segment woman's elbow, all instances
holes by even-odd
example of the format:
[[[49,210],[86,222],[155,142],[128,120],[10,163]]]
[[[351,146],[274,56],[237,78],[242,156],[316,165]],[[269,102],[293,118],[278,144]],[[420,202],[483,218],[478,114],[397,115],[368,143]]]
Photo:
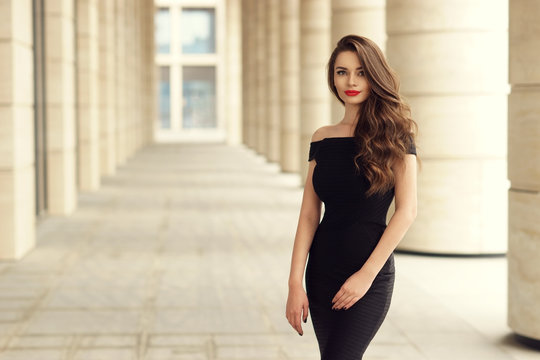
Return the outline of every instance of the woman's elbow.
[[[412,224],[416,218],[417,214],[417,210],[416,206],[412,206],[410,207],[403,208],[399,209],[396,209],[396,212],[400,213],[403,218],[409,223]]]
[[[408,209],[408,218],[410,222],[410,223],[414,222],[417,216],[417,207],[415,206]]]

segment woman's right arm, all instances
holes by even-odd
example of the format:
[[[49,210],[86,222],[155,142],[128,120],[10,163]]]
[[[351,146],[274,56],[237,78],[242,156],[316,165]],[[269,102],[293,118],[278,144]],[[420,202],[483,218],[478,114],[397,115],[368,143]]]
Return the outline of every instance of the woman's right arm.
[[[305,184],[299,218],[294,244],[291,262],[291,266],[289,280],[289,287],[294,286],[302,286],[303,276],[309,250],[317,227],[320,221],[321,209],[321,202],[313,188],[312,180],[312,176],[315,165],[315,160],[311,160],[309,163],[308,173]]]
[[[321,208],[322,203],[318,196],[314,190],[312,180],[313,172],[316,165],[315,159],[309,162],[308,172],[304,189],[298,224],[293,248],[289,281],[289,292],[286,311],[286,317],[293,328],[301,335],[303,335],[301,321],[307,322],[308,311],[309,305],[306,293],[302,285],[303,281],[304,271],[308,255],[316,229],[320,222]],[[311,140],[316,141],[319,135],[316,131]]]

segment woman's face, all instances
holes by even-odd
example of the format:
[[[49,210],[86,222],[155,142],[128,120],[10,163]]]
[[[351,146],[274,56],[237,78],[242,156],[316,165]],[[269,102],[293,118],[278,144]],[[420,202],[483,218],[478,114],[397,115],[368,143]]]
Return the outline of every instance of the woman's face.
[[[344,51],[338,54],[334,67],[334,84],[338,92],[339,97],[347,104],[355,105],[359,105],[366,100],[370,93],[370,86],[362,68],[361,64],[356,53],[352,51]]]

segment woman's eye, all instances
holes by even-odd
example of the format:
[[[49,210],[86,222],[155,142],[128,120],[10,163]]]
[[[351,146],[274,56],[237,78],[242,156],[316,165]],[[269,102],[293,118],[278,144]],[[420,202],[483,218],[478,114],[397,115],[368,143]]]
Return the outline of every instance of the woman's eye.
[[[359,76],[364,76],[364,71],[360,71],[359,74]]]
[[[344,75],[345,73],[346,72],[342,70],[338,70],[337,73],[339,75]]]

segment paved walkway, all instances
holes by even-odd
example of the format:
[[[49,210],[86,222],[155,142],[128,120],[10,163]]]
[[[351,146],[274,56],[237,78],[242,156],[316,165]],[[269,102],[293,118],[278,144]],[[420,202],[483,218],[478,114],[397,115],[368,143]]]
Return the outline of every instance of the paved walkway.
[[[215,144],[185,144],[181,145],[154,145],[139,152],[114,176],[105,179],[99,192],[80,194],[78,211],[68,217],[51,217],[39,223],[37,247],[19,262],[0,262],[0,359],[48,360],[201,359],[281,359],[318,359],[317,343],[309,320],[304,336],[300,338],[290,327],[284,315],[290,257],[302,193],[297,175],[279,173],[278,169],[248,149]],[[365,356],[367,360],[452,359],[528,360],[540,358],[540,353],[515,344],[506,323],[506,260],[502,258],[468,259],[441,258],[396,254],[396,284],[389,315]]]

